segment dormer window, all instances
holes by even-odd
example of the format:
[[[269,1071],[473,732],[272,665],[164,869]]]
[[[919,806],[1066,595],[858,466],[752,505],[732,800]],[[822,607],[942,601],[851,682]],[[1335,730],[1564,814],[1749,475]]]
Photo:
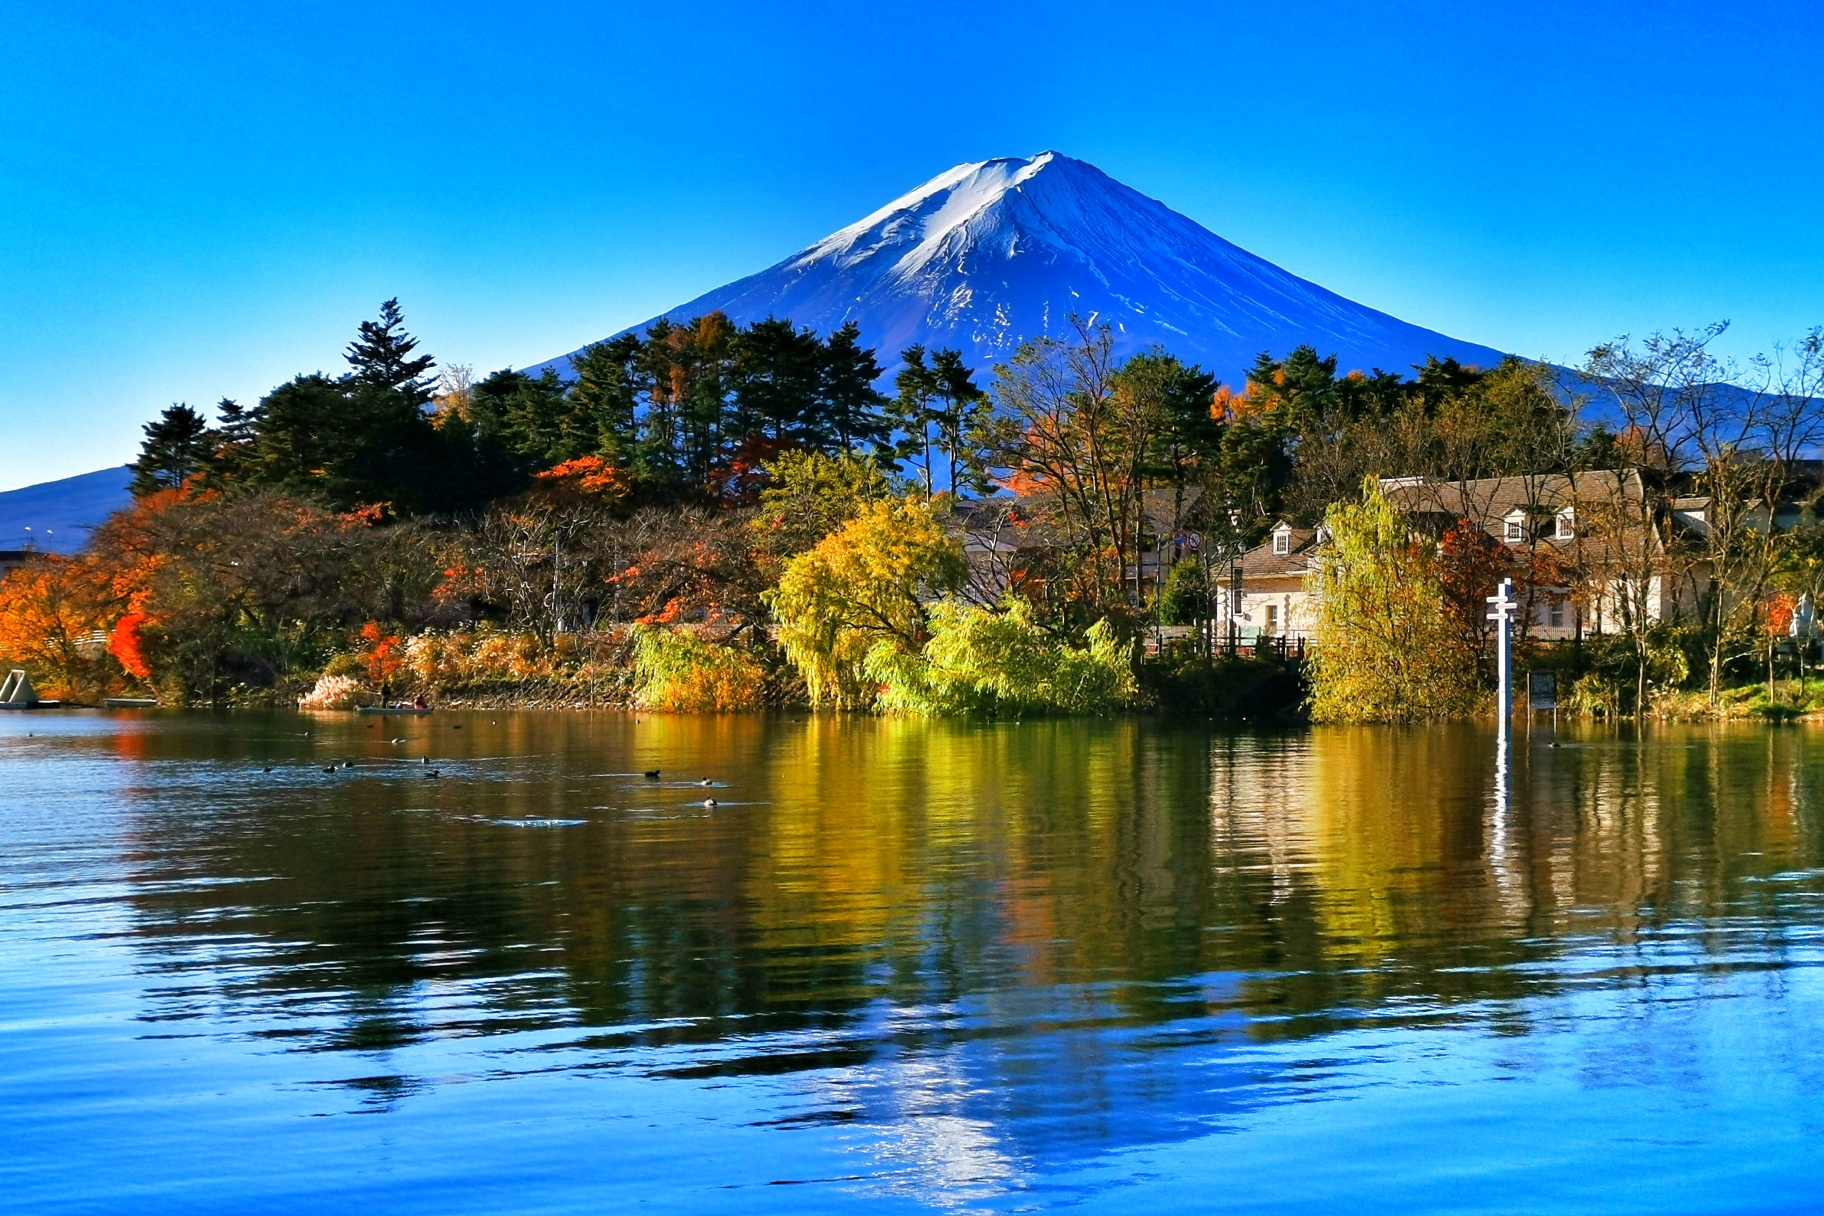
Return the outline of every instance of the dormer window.
[[[1574,539],[1576,534],[1574,509],[1567,507],[1557,513],[1554,538],[1561,541]]]
[[[1504,525],[1503,538],[1507,543],[1523,543],[1526,539],[1526,525],[1524,513],[1517,511],[1504,518]]]
[[[1290,533],[1288,529],[1279,529],[1274,532],[1272,538],[1273,553],[1277,555],[1287,555],[1290,551]]]

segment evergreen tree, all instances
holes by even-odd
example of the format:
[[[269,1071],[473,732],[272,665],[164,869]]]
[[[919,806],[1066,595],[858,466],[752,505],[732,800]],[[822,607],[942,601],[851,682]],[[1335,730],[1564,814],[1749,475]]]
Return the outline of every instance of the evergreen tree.
[[[981,462],[970,455],[970,436],[984,424],[992,408],[986,394],[977,386],[959,350],[947,349],[931,353],[929,363],[925,347],[914,345],[901,353],[905,366],[894,379],[898,394],[890,406],[891,423],[903,436],[890,450],[895,458],[911,461],[925,485],[927,497],[937,490],[936,455],[945,456],[947,465],[945,487],[957,493],[969,488],[984,493],[988,485],[980,470]]]
[[[796,328],[790,321],[770,317],[743,330],[735,343],[735,429],[745,436],[769,434],[776,441],[804,441],[807,418],[812,414],[822,383],[826,352],[813,330]]]
[[[579,435],[584,432],[593,434],[593,452],[616,464],[631,465],[638,442],[637,410],[641,387],[641,340],[635,335],[623,335],[608,341],[592,344],[570,358],[571,368],[576,377],[568,392],[569,427]]]
[[[850,321],[832,334],[825,344],[821,384],[815,413],[807,422],[807,438],[813,448],[844,453],[866,445],[877,445],[886,440],[891,428],[881,412],[886,399],[873,386],[882,374],[873,350],[860,345],[858,325]]]
[[[161,490],[181,485],[185,479],[201,470],[212,454],[207,424],[203,415],[181,402],[164,410],[159,418],[143,426],[145,438],[138,459],[130,465],[135,474],[129,489],[137,497],[143,497]]]
[[[405,332],[402,313],[396,297],[383,302],[378,320],[360,323],[357,339],[345,350],[345,358],[352,368],[351,378],[360,387],[394,392],[406,397],[415,407],[430,403],[434,379],[426,374],[435,366],[434,357],[427,355],[412,357],[419,341]]]

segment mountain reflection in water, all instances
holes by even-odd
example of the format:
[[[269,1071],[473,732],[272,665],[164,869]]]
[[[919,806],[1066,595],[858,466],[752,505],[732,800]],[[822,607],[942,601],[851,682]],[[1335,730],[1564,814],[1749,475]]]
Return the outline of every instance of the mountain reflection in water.
[[[643,1201],[680,1210],[820,1210],[867,1204],[978,1210],[1212,1203],[1237,1208],[1344,1202],[1356,1210],[1509,1207],[1771,1210],[1798,1203],[1823,1156],[1805,1106],[1819,1091],[1824,1005],[1816,988],[1823,746],[1807,728],[1548,732],[1515,738],[1505,796],[1496,797],[1493,732],[1473,727],[1240,734],[1156,722],[968,724],[873,719],[447,713],[379,726],[330,716],[37,716],[0,722],[0,1010],[1,1209],[259,1210],[332,1196],[402,1210],[596,1209]]]

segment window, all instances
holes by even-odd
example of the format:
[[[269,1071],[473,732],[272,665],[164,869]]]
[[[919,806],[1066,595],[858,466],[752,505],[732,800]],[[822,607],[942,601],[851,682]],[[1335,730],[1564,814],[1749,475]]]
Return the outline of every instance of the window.
[[[1290,548],[1290,536],[1288,530],[1278,530],[1273,533],[1273,552],[1280,555],[1289,554]]]
[[[1562,629],[1565,625],[1565,602],[1563,598],[1555,597],[1550,601],[1549,610],[1549,624],[1551,628]]]
[[[1523,518],[1517,515],[1507,517],[1504,522],[1504,539],[1511,543],[1521,542],[1525,540],[1525,527]]]
[[[1277,605],[1266,605],[1265,610],[1265,624],[1264,633],[1275,634],[1278,628],[1279,609]]]
[[[1556,519],[1555,540],[1569,540],[1575,538],[1575,524],[1574,509],[1566,508],[1557,514]]]

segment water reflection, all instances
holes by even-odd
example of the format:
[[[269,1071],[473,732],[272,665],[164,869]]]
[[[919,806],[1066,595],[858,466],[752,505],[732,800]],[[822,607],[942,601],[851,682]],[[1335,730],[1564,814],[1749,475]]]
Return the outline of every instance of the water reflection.
[[[14,934],[50,932],[26,908],[113,866],[120,883],[97,901],[126,910],[142,1036],[200,1035],[307,1062],[299,1085],[347,1096],[336,1109],[402,1112],[461,1081],[615,1074],[700,1093],[737,1089],[744,1122],[773,1136],[819,1134],[861,1150],[871,1191],[976,1206],[1044,1195],[1061,1168],[1248,1125],[1257,1112],[1368,1085],[1395,1035],[1483,1035],[1504,1043],[1487,1075],[1527,1074],[1527,1038],[1557,1032],[1569,1002],[1611,992],[1610,1029],[1583,1041],[1585,1075],[1610,1080],[1698,1066],[1694,1034],[1668,1013],[1724,971],[1774,974],[1812,961],[1820,871],[1818,745],[1806,730],[1519,734],[1504,752],[1478,727],[1245,734],[1143,722],[980,724],[750,717],[671,719],[520,714],[448,716],[376,730],[336,719],[67,719],[47,737],[0,739],[7,775],[44,793],[80,786],[88,809],[78,832],[7,818],[5,892]],[[1652,1051],[1625,1019],[1650,1015]]]

